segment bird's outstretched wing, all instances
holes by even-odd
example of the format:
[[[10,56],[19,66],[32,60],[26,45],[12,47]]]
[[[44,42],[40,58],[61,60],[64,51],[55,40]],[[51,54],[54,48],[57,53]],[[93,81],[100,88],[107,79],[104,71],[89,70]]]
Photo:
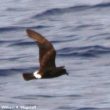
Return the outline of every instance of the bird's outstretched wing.
[[[52,42],[50,42],[40,34],[32,30],[28,29],[26,30],[29,37],[34,39],[37,43],[39,47],[39,57],[40,67],[40,71],[45,71],[46,68],[55,67],[56,67],[55,62],[56,52],[52,44],[50,43]]]

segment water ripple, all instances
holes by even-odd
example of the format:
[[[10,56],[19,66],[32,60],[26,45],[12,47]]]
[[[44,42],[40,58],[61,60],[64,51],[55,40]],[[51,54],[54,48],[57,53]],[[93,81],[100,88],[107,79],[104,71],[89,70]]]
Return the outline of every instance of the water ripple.
[[[63,48],[59,50],[58,51],[58,55],[61,56],[69,56],[74,57],[72,56],[77,57],[97,57],[99,55],[105,54],[109,54],[110,52],[110,48],[108,47],[107,47],[96,45],[97,46],[92,46],[78,47]]]
[[[38,25],[36,26],[10,26],[4,27],[0,27],[0,32],[3,32],[1,33],[6,32],[15,31],[29,28],[41,29],[45,28],[49,28],[51,26],[42,25]]]
[[[17,96],[12,98],[19,99],[30,99],[43,98],[57,98],[62,97],[75,98],[81,97],[81,95],[66,95],[62,96],[52,95],[26,95],[22,96]]]
[[[101,109],[90,107],[86,107],[84,108],[80,108],[76,110],[101,110]]]
[[[78,5],[70,7],[62,8],[55,8],[49,9],[45,11],[33,16],[33,18],[37,18],[51,15],[57,15],[65,13],[75,12],[89,10],[87,9],[101,8],[106,8],[110,7],[110,3],[99,3],[101,4],[93,5]]]

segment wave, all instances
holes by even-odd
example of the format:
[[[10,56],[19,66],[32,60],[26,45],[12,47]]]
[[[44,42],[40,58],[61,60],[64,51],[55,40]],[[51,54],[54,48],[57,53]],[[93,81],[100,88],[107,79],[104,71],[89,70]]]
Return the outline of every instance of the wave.
[[[67,106],[69,107],[65,106],[60,106],[62,107],[58,107],[58,109],[65,110],[103,110],[105,109],[101,109],[93,107],[89,107],[79,108],[71,107]]]
[[[38,14],[33,16],[33,18],[39,18],[51,15],[57,15],[69,12],[74,11],[80,10],[84,10],[89,8],[90,7],[86,5],[84,6],[77,6],[65,8],[55,8],[47,10]]]
[[[110,7],[110,2],[105,2],[107,3],[102,3],[92,6],[94,8],[105,8]]]
[[[12,26],[8,26],[6,27],[0,27],[0,32],[4,32],[9,31],[7,32],[11,31],[18,30],[22,29],[22,27]]]
[[[29,41],[22,41],[18,42],[13,42],[8,46],[24,46],[31,45],[35,45],[35,42],[31,41],[33,42]]]
[[[19,99],[35,99],[40,97],[41,98],[56,98],[59,97],[57,98],[62,97],[68,97],[72,98],[81,97],[81,95],[61,95],[63,96],[57,95],[44,95],[38,94],[40,95],[31,95],[17,96],[12,98]]]
[[[17,40],[13,40],[11,39],[12,40],[7,39],[5,40],[0,40],[0,44],[5,44],[3,45],[7,44],[11,44],[21,42],[23,41],[21,39]]]
[[[6,69],[0,69],[0,76],[9,76],[16,73],[15,72],[14,70]]]
[[[49,26],[42,25],[38,25],[36,26],[12,26],[0,27],[0,32],[5,32],[14,31],[18,30],[16,31],[24,29],[27,30],[25,29],[30,28],[41,29],[51,27]]]
[[[20,74],[27,71],[32,72],[35,68],[36,67],[27,68],[23,67],[25,68],[20,68],[16,69],[18,68],[14,69],[0,69],[0,76],[5,77],[5,76],[9,76],[17,74],[21,73]]]
[[[65,13],[75,12],[89,10],[87,9],[101,8],[106,8],[110,7],[110,3],[109,2],[107,3],[103,3],[92,5],[87,4],[89,5],[78,5],[70,7],[62,8],[57,8],[49,9],[45,11],[40,13],[33,16],[33,18],[37,18],[51,15],[57,15]]]
[[[72,56],[77,57],[99,57],[97,56],[104,54],[102,55],[106,54],[110,54],[110,47],[106,47],[97,45],[95,46],[90,46],[80,47],[76,47],[72,48],[74,47],[67,48],[63,48],[58,50],[58,54],[59,56],[63,56],[66,57],[64,56],[70,57],[74,57]]]
[[[101,109],[93,107],[86,107],[77,109],[78,110],[104,110],[102,109]]]

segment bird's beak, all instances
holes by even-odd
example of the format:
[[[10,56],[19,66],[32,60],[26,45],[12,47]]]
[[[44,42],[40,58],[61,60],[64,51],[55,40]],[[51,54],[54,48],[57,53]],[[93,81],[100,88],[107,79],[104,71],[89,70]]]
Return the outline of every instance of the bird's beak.
[[[65,74],[68,75],[70,74],[66,72]]]

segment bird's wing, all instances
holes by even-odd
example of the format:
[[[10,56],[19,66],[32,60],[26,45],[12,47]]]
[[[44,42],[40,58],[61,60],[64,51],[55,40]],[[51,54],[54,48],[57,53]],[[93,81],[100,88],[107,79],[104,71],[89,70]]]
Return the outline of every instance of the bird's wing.
[[[27,28],[27,33],[29,37],[34,39],[37,43],[39,47],[39,55],[40,69],[43,70],[50,67],[56,67],[55,64],[56,51],[55,50],[52,44],[40,34],[32,30],[28,29]]]

